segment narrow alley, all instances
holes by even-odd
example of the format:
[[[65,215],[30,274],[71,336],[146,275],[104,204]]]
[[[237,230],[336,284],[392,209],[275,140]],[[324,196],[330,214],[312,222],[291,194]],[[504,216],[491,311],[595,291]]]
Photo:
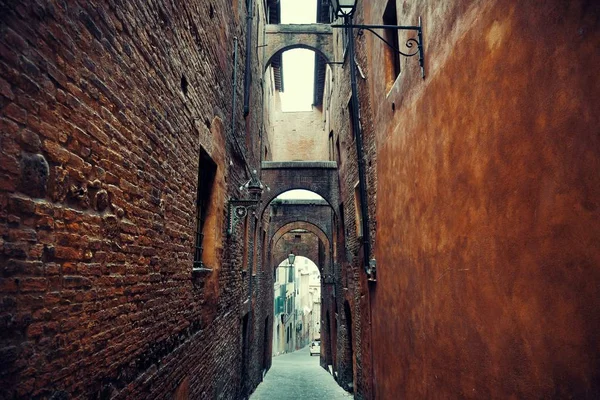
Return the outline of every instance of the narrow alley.
[[[352,394],[345,391],[336,383],[331,374],[319,366],[319,357],[310,355],[308,347],[288,354],[284,354],[273,358],[273,362],[270,371],[254,393],[250,396],[250,400],[325,400],[340,400],[353,398]]]
[[[359,399],[363,400],[496,399],[600,399],[600,0],[417,0],[0,0],[0,400],[164,400]]]

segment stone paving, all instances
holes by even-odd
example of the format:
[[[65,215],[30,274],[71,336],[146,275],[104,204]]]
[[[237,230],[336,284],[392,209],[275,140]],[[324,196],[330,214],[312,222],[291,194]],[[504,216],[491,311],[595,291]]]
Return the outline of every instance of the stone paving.
[[[319,365],[319,357],[310,355],[307,347],[298,351],[273,358],[272,367],[266,375],[263,382],[259,385],[254,393],[250,396],[250,400],[293,400],[297,399],[308,400],[335,400],[342,399],[347,400],[353,398],[352,394],[346,392],[336,383],[331,375]]]

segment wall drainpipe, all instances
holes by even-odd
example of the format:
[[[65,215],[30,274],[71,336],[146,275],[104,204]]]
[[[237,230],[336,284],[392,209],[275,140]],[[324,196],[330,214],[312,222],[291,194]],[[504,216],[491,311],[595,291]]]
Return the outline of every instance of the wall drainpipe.
[[[236,103],[237,75],[238,51],[238,39],[237,35],[234,39],[234,54],[233,77],[233,85],[232,106],[231,127],[231,131],[232,135],[235,135],[235,127],[236,107]]]
[[[244,116],[246,117],[249,113],[250,88],[252,76],[251,70],[252,44],[253,9],[254,0],[247,0],[246,35],[246,61],[245,59],[246,66],[245,70],[244,93]]]

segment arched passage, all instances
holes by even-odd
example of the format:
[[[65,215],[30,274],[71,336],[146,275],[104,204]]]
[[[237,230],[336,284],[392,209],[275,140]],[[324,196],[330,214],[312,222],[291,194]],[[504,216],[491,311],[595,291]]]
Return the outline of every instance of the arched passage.
[[[320,278],[320,272],[314,260],[304,256],[301,251],[296,256],[292,267],[286,255],[279,258],[274,276],[274,345],[273,349],[275,353],[294,351],[308,345],[309,341],[320,336],[321,320],[321,296],[322,286]]]
[[[290,223],[298,221],[304,221],[313,224],[323,231],[327,237],[331,240],[334,232],[333,225],[334,225],[332,208],[330,204],[317,194],[312,192],[293,190],[277,197],[270,205],[270,234],[269,239],[282,227]]]
[[[314,255],[308,252],[296,254],[312,259],[324,275],[330,273],[331,267],[331,241],[323,231],[315,225],[311,223],[303,221],[296,221],[285,225],[275,232],[269,244],[271,251],[271,260],[275,269],[278,265],[277,261],[284,259],[288,254],[290,249],[294,247],[293,241],[289,246],[277,246],[279,242],[283,239],[286,234],[296,230],[302,230],[314,235],[318,240],[322,246],[323,252],[323,256],[322,260],[314,259]],[[296,245],[296,248],[301,247]]]

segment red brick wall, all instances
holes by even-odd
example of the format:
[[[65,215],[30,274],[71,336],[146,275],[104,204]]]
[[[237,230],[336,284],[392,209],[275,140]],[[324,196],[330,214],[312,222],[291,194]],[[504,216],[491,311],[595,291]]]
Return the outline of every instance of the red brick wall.
[[[234,398],[240,392],[241,344],[240,310],[244,284],[240,268],[243,242],[224,239],[224,222],[227,198],[241,197],[236,188],[248,178],[244,164],[258,168],[259,151],[260,102],[253,102],[247,122],[241,118],[242,78],[237,82],[236,140],[230,133],[234,36],[240,37],[238,75],[243,78],[245,15],[243,2],[232,8],[225,3],[196,1],[174,6],[161,1],[105,2],[0,2],[0,263],[2,267],[0,321],[0,385],[3,397],[30,398],[65,395],[70,397],[171,398],[185,379],[192,399],[219,396]],[[192,279],[197,171],[200,145],[218,165],[207,235],[214,244],[205,256],[213,272]],[[259,78],[253,79],[252,94],[260,99]],[[253,61],[255,73],[263,69]],[[185,94],[181,77],[188,81]]]

